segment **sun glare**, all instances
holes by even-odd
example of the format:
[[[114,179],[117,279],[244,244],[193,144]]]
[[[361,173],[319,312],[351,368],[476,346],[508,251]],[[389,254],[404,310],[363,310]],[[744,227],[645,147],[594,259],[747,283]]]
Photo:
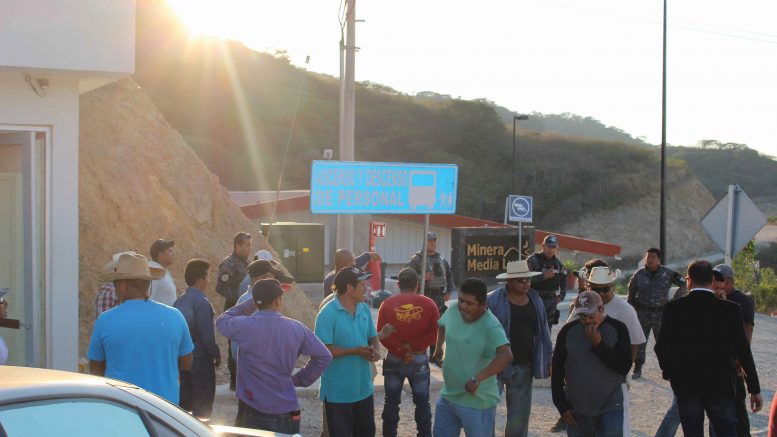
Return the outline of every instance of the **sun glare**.
[[[235,32],[235,26],[230,24],[234,20],[232,16],[236,11],[220,2],[212,0],[167,0],[167,2],[177,14],[190,31],[195,36],[212,36],[224,38],[234,38]]]

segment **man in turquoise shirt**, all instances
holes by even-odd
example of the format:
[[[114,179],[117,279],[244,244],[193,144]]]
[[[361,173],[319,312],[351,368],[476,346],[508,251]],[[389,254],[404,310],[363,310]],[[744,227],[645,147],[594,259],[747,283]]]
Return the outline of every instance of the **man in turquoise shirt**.
[[[466,437],[491,436],[494,430],[495,413],[500,397],[495,376],[511,363],[513,358],[505,332],[498,320],[486,307],[487,286],[484,282],[476,278],[468,278],[460,285],[458,303],[453,304],[440,318],[435,352],[431,360],[443,366],[444,385],[436,404],[433,433],[435,437],[458,436],[463,427]],[[442,350],[445,343],[444,361]]]
[[[379,346],[377,333],[369,308],[364,302],[365,281],[371,276],[355,267],[345,267],[338,272],[333,282],[338,296],[323,307],[316,318],[315,333],[332,353],[333,360],[321,377],[320,399],[324,401],[324,407],[329,435],[340,437],[374,437],[375,431],[372,375],[369,363],[379,360]]]

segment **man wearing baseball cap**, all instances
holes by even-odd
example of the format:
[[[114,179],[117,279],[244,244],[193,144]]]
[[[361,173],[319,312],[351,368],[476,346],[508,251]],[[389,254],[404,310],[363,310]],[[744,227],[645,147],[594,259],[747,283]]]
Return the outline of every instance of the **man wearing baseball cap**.
[[[158,239],[152,245],[149,252],[152,260],[149,264],[153,267],[164,270],[164,274],[160,279],[151,281],[150,292],[150,298],[165,305],[172,306],[177,298],[176,286],[173,278],[169,270],[175,260],[174,241],[170,240]]]
[[[87,355],[89,361],[90,373],[128,382],[155,393],[173,403],[179,404],[179,371],[187,371],[191,368],[193,344],[186,321],[179,310],[149,299],[149,281],[162,277],[165,271],[150,267],[145,257],[134,252],[124,252],[104,266],[102,276],[104,280],[113,282],[120,304],[116,307],[101,314],[95,323]]]
[[[217,319],[216,326],[222,334],[238,344],[240,351],[237,357],[237,367],[236,396],[239,401],[241,414],[238,420],[238,426],[261,429],[288,434],[299,434],[301,413],[295,387],[307,387],[317,380],[332,359],[331,353],[308,328],[298,321],[283,316],[281,312],[284,305],[283,288],[277,279],[260,279],[254,283],[251,292],[252,298],[228,310]],[[298,357],[303,355],[310,356],[309,362],[298,372],[293,374]]]
[[[578,318],[563,326],[558,335],[552,361],[552,375],[551,380],[553,401],[567,426],[567,432],[570,437],[597,435],[622,436],[624,415],[622,384],[632,364],[630,339],[627,327],[621,322],[605,315],[604,304],[600,295],[593,291],[585,291],[577,295],[572,315]]]
[[[374,437],[375,433],[373,385],[370,363],[379,360],[379,339],[370,311],[364,300],[366,281],[372,275],[353,267],[345,267],[336,274],[334,281],[336,297],[323,307],[316,318],[315,333],[332,353],[333,361],[322,375],[319,397],[323,401],[329,435],[340,437]]]
[[[541,251],[534,253],[526,260],[531,271],[542,273],[531,278],[531,287],[538,292],[544,303],[549,326],[552,330],[552,325],[558,324],[560,314],[557,308],[558,303],[564,300],[566,293],[566,279],[568,275],[568,271],[557,257],[559,246],[558,236],[550,234],[546,236],[541,245]]]
[[[424,295],[431,298],[437,305],[441,315],[447,308],[445,303],[455,289],[452,272],[448,262],[437,250],[437,243],[438,237],[436,232],[428,232],[426,246],[426,272],[421,271],[422,267],[423,255],[422,251],[416,252],[408,262],[407,267],[412,268],[419,275],[425,275],[424,290],[422,290]],[[429,352],[432,354],[433,350]]]
[[[754,324],[754,303],[752,297],[743,292],[735,287],[734,280],[734,272],[730,265],[724,264],[719,264],[713,268],[713,276],[716,272],[723,280],[723,284],[722,288],[725,293],[725,299],[737,303],[741,307],[745,330],[748,342],[751,343]],[[736,398],[737,426],[737,437],[750,436],[750,424],[746,404],[747,391],[745,385],[745,377],[740,365],[738,364],[735,390]]]

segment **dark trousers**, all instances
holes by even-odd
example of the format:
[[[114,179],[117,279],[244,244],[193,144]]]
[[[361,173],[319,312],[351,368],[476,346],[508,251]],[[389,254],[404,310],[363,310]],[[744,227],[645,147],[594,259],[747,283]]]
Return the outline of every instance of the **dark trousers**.
[[[236,363],[236,357],[233,357],[232,352],[231,344],[231,340],[228,340],[228,356],[227,365],[230,377],[230,387],[235,387],[236,383],[237,368]],[[225,312],[231,308],[234,307],[237,301],[237,297],[233,298],[227,298],[225,301],[225,305],[224,310]]]
[[[738,437],[750,437],[750,425],[746,402],[747,394],[744,378],[743,376],[737,376],[735,395],[737,399],[735,403],[737,423],[737,433]]]
[[[300,430],[300,421],[301,417],[299,411],[279,414],[269,414],[258,411],[241,401],[239,401],[239,409],[241,410],[240,427],[257,429],[287,434],[298,434]]]
[[[376,432],[374,417],[374,404],[373,395],[370,396],[360,401],[349,403],[334,403],[324,400],[324,406],[327,418],[327,424],[330,437],[374,437]]]
[[[737,423],[735,399],[712,399],[696,397],[684,397],[678,396],[677,401],[683,432],[686,437],[704,437],[704,415],[706,414],[717,437],[735,437],[737,434]]]
[[[193,358],[192,365],[190,371],[179,372],[180,384],[180,400],[179,404],[181,408],[187,411],[191,411],[194,416],[202,418],[206,418],[211,417],[215,393],[215,368],[213,358],[209,356],[199,356]]]
[[[637,312],[638,319],[643,330],[646,341],[640,345],[635,360],[635,367],[642,367],[646,359],[646,346],[651,330],[656,337],[660,330],[662,314],[663,309],[648,309],[640,308]]]

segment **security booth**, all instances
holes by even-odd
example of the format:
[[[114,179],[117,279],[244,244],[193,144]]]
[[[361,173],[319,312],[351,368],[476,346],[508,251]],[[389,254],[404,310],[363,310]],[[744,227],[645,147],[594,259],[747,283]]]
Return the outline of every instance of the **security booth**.
[[[518,227],[457,227],[451,229],[452,258],[450,263],[454,273],[454,281],[459,285],[465,278],[476,277],[491,285],[496,284],[496,276],[506,270],[507,262],[525,259],[533,253],[534,245],[534,227],[524,226],[521,235]]]
[[[280,260],[283,264],[295,278],[297,283],[314,283],[323,281],[325,264],[324,259],[324,236],[325,228],[324,224],[318,223],[277,222],[272,224],[266,223],[261,223],[261,232],[282,259]]]

